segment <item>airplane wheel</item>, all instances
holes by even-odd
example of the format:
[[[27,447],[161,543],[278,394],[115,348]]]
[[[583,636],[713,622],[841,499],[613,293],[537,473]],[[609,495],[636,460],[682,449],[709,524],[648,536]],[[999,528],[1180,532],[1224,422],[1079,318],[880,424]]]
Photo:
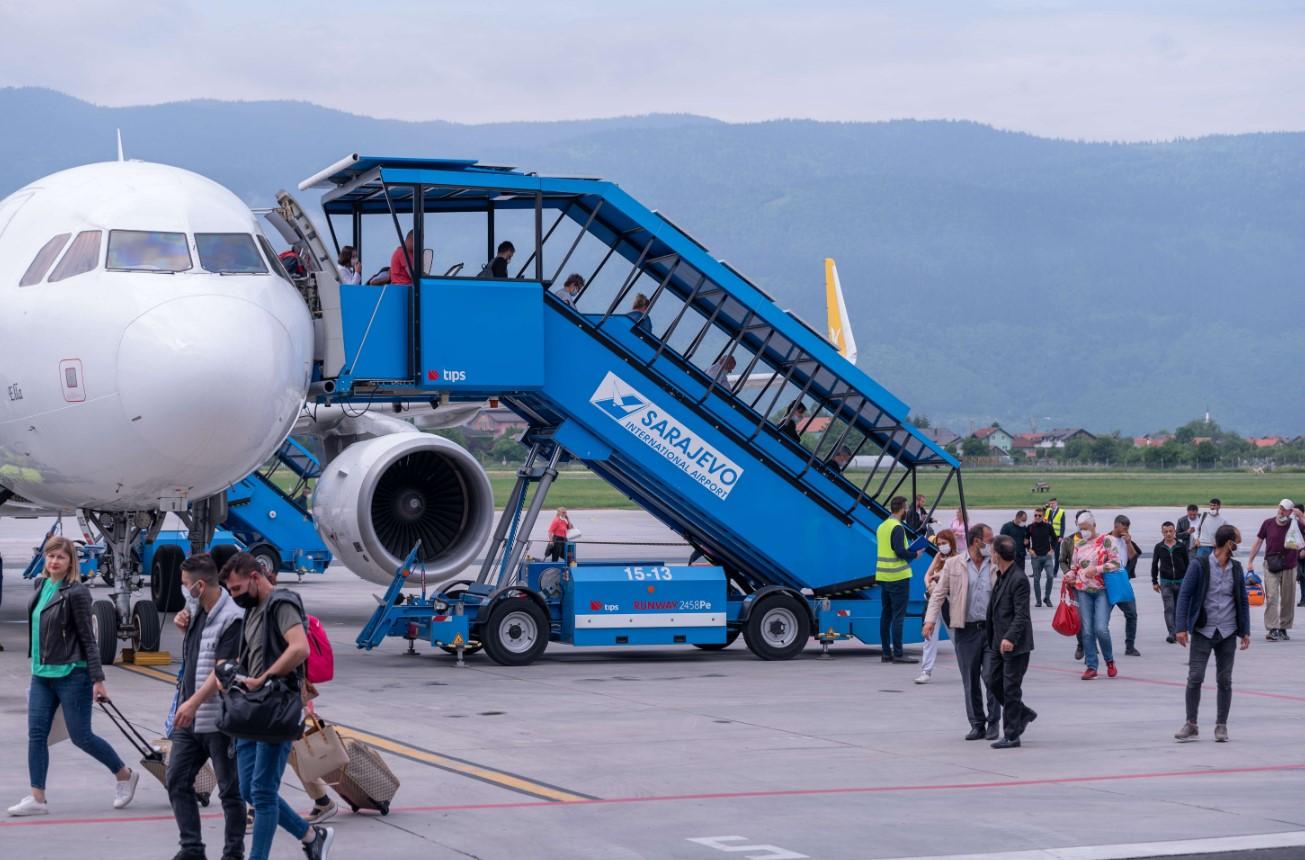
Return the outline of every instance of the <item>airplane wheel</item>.
[[[695,643],[695,647],[701,650],[708,651],[718,651],[726,649],[736,641],[740,634],[740,630],[736,628],[728,630],[725,643],[715,643],[699,644]]]
[[[157,607],[152,601],[143,600],[136,603],[132,609],[132,619],[136,631],[137,645],[140,651],[147,652],[155,652],[159,650],[161,635],[161,628],[159,614]]]
[[[117,638],[118,622],[116,608],[112,602],[107,600],[102,600],[93,602],[92,609],[92,624],[98,645],[101,664],[105,666],[111,665],[115,660],[117,652]]]
[[[185,605],[185,599],[180,580],[180,566],[185,556],[182,548],[172,545],[162,545],[155,550],[150,575],[151,579],[150,586],[152,599],[161,612],[179,612]]]
[[[798,655],[805,648],[810,635],[810,618],[807,608],[789,593],[777,593],[764,598],[753,609],[744,628],[743,634],[747,645],[755,655],[764,660],[788,660]]]
[[[550,621],[545,611],[529,597],[516,597],[503,600],[493,609],[480,635],[486,654],[496,663],[507,666],[527,665],[539,657],[547,647],[551,630]]]

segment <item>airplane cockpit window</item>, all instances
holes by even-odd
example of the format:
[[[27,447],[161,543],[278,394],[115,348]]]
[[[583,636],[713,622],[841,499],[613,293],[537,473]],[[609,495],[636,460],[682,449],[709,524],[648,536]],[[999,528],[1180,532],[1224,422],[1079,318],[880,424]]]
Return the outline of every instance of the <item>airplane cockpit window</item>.
[[[94,270],[98,267],[99,261],[101,230],[81,231],[70,245],[68,250],[49,277],[52,283]]]
[[[29,286],[39,283],[43,278],[72,234],[64,233],[55,236],[46,242],[38,252],[20,281],[20,286]]]
[[[236,233],[197,233],[195,237],[200,266],[209,272],[224,274],[267,274],[268,270],[261,257],[251,235]]]
[[[286,270],[274,248],[264,235],[258,234],[257,240],[273,269],[274,273],[283,278],[287,281],[291,281],[290,275]]]
[[[171,273],[189,270],[192,264],[185,233],[176,232],[113,230],[109,234],[108,251],[106,266],[109,270]]]

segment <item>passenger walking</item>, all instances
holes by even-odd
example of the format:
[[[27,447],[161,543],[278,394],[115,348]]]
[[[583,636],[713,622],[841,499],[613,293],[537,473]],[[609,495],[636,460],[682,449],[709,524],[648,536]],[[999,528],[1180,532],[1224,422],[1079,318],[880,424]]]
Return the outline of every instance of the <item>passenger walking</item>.
[[[515,253],[515,247],[511,241],[502,241],[497,247],[496,254],[485,266],[478,277],[482,278],[505,279],[509,277],[508,265]]]
[[[910,594],[910,580],[913,574],[910,564],[919,554],[908,551],[907,532],[901,520],[907,505],[906,497],[898,496],[891,499],[889,505],[890,515],[877,529],[877,558],[875,578],[880,591],[881,606],[880,623],[880,639],[883,662],[905,663],[914,664],[920,661],[903,653],[903,627]]]
[[[1190,557],[1195,557],[1196,541],[1196,535],[1200,520],[1199,507],[1195,504],[1188,504],[1186,510],[1186,515],[1179,518],[1176,523],[1176,539],[1184,545]]]
[[[1267,641],[1284,641],[1290,639],[1287,631],[1292,628],[1294,619],[1296,574],[1301,549],[1305,547],[1305,513],[1297,509],[1291,500],[1285,498],[1280,501],[1276,515],[1264,520],[1251,547],[1246,567],[1253,574],[1256,558],[1262,545],[1265,549],[1265,574],[1263,578],[1265,591],[1264,620]]]
[[[787,408],[785,415],[780,424],[779,431],[781,435],[787,436],[801,445],[801,423],[805,420],[807,413],[807,407],[799,400],[794,400]],[[899,515],[904,517],[905,505]]]
[[[1153,550],[1151,573],[1153,589],[1161,595],[1167,632],[1166,642],[1172,644],[1176,642],[1175,612],[1176,600],[1190,561],[1187,545],[1178,539],[1175,523],[1167,521],[1162,524],[1162,539]]]
[[[1186,689],[1186,721],[1174,737],[1181,742],[1193,741],[1199,737],[1198,713],[1202,687],[1210,655],[1214,653],[1216,665],[1217,708],[1214,740],[1225,743],[1228,739],[1227,725],[1232,695],[1232,675],[1237,639],[1242,651],[1250,647],[1249,610],[1242,567],[1233,557],[1237,547],[1238,532],[1234,526],[1224,525],[1214,534],[1212,554],[1193,559],[1184,578],[1176,608],[1177,641],[1185,647],[1190,644],[1189,670]]]
[[[182,673],[177,686],[177,706],[170,735],[171,747],[165,783],[180,835],[180,851],[173,860],[201,860],[206,856],[198,802],[194,787],[195,779],[207,760],[212,762],[225,820],[223,858],[242,858],[247,814],[241,797],[232,739],[218,730],[216,725],[220,710],[217,677],[214,670],[218,662],[239,658],[243,613],[220,585],[218,570],[210,554],[196,554],[182,562],[180,575],[187,602],[187,623],[182,648]]]
[[[914,501],[903,523],[912,531],[917,534],[934,534],[932,524],[936,521],[930,516],[925,494],[917,494]]]
[[[726,386],[728,383],[728,375],[735,369],[737,362],[733,355],[727,354],[718,358],[708,369],[707,374],[717,386]]]
[[[1028,529],[1029,546],[1032,558],[1033,595],[1038,607],[1051,606],[1051,591],[1056,571],[1055,557],[1057,540],[1054,529],[1046,520],[1042,510],[1037,508],[1034,512],[1034,520]],[[1040,583],[1045,574],[1045,584]]]
[[[571,273],[565,280],[560,297],[566,305],[574,308],[581,292],[585,285],[583,277],[577,273]]]
[[[1045,519],[1052,527],[1055,537],[1053,544],[1055,554],[1055,567],[1063,570],[1061,551],[1062,541],[1066,537],[1065,524],[1065,513],[1059,505],[1058,499],[1052,498],[1048,501],[1045,513]]]
[[[1111,535],[1115,538],[1119,550],[1121,567],[1125,568],[1129,581],[1135,578],[1137,560],[1141,551],[1132,540],[1130,531],[1131,521],[1127,516],[1120,514],[1115,519]],[[1136,601],[1121,601],[1116,604],[1125,615],[1125,656],[1141,656],[1135,645],[1138,621]]]
[[[948,624],[963,685],[967,718],[971,728],[965,740],[998,740],[1001,709],[990,687],[986,689],[993,662],[987,648],[987,606],[996,575],[991,563],[993,536],[991,528],[984,524],[974,524],[967,534],[967,552],[950,557],[944,564],[938,580],[931,592],[922,632],[926,639],[933,635],[945,603],[948,607]]]
[[[926,600],[930,597],[933,589],[941,577],[942,568],[945,562],[958,554],[958,546],[956,538],[951,530],[943,529],[935,537],[937,553],[925,576],[925,588]],[[913,681],[917,684],[925,684],[930,681],[941,635],[941,627],[948,622],[940,613],[939,620],[925,637],[920,675]]]
[[[1025,563],[1029,540],[1028,536],[1027,515],[1026,511],[1018,511],[1013,518],[1001,527],[1000,534],[1011,537],[1016,547],[1016,554],[1014,562],[1021,575],[1025,573]]]
[[[251,554],[242,552],[231,558],[221,573],[233,600],[244,610],[240,672],[248,678],[243,685],[255,692],[274,677],[290,678],[292,688],[304,689],[304,665],[309,653],[303,605],[295,592],[276,588],[267,578],[261,565]],[[335,834],[332,828],[308,824],[278,793],[293,739],[281,740],[260,741],[237,739],[236,752],[242,797],[256,809],[248,860],[267,860],[278,824],[301,841],[310,860],[327,858]]]
[[[92,701],[109,701],[92,621],[90,592],[81,582],[76,546],[70,539],[58,535],[48,538],[43,547],[44,573],[34,582],[35,591],[28,605],[30,678],[28,694],[28,766],[31,792],[7,811],[16,817],[48,814],[46,781],[49,765],[48,740],[56,710],[61,710],[72,743],[104,765],[116,778],[113,807],[120,810],[132,802],[140,774],[126,766],[110,745],[91,731]]]
[[[1081,622],[1082,644],[1087,667],[1082,676],[1083,681],[1098,678],[1098,646],[1106,664],[1108,677],[1117,676],[1109,628],[1110,605],[1104,585],[1103,574],[1121,569],[1121,557],[1118,539],[1110,535],[1097,535],[1094,515],[1085,510],[1076,517],[1080,540],[1073,550],[1070,566],[1064,575],[1066,584],[1076,591]]]
[[[1197,556],[1208,556],[1214,548],[1214,536],[1219,528],[1226,524],[1226,520],[1221,515],[1221,501],[1217,498],[1212,498],[1209,503],[1209,508],[1207,512],[1201,514],[1197,522],[1195,542],[1195,552]]]
[[[357,285],[361,283],[361,264],[355,248],[350,245],[345,245],[340,250],[337,261],[337,271],[341,284],[350,285]]]
[[[549,544],[545,558],[549,561],[558,562],[565,561],[567,536],[572,526],[566,507],[559,507],[556,511],[555,516],[548,526]]]
[[[963,508],[958,507],[951,522],[950,528],[954,535],[958,536],[967,535],[968,531]]]
[[[991,744],[996,750],[1021,746],[1021,737],[1027,726],[1037,718],[1037,713],[1023,703],[1022,683],[1034,645],[1029,608],[1029,588],[1027,579],[1015,562],[1017,545],[1008,534],[994,540],[993,548],[996,576],[986,612],[986,645],[985,661],[988,665],[987,685],[1002,709],[1003,737]]]
[[[643,331],[651,335],[653,330],[649,314],[650,304],[648,297],[642,293],[637,293],[633,301],[630,317],[633,323],[633,329]]]
[[[852,452],[846,445],[842,445],[835,449],[830,455],[825,464],[835,472],[840,473],[846,470],[852,459]]]

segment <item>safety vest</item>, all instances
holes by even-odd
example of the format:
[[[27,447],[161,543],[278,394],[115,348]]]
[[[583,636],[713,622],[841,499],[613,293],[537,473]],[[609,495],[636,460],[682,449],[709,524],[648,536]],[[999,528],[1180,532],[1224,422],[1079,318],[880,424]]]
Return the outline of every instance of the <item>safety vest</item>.
[[[890,582],[908,579],[912,576],[912,571],[908,562],[897,557],[892,548],[892,534],[895,529],[903,528],[903,524],[897,519],[890,516],[878,527],[876,533],[878,552],[875,576],[879,582]]]
[[[1063,538],[1064,534],[1064,525],[1065,513],[1064,509],[1059,507],[1053,512],[1048,513],[1048,521],[1052,528],[1057,538]]]

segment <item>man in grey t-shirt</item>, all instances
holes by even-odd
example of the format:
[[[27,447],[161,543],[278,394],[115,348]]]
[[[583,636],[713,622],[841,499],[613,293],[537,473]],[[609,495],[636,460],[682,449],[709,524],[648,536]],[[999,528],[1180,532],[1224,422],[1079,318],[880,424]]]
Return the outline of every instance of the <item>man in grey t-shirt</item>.
[[[1209,556],[1215,547],[1215,536],[1219,528],[1228,523],[1221,515],[1221,501],[1217,498],[1212,498],[1209,503],[1209,510],[1201,515],[1198,521],[1194,545],[1197,557]]]

